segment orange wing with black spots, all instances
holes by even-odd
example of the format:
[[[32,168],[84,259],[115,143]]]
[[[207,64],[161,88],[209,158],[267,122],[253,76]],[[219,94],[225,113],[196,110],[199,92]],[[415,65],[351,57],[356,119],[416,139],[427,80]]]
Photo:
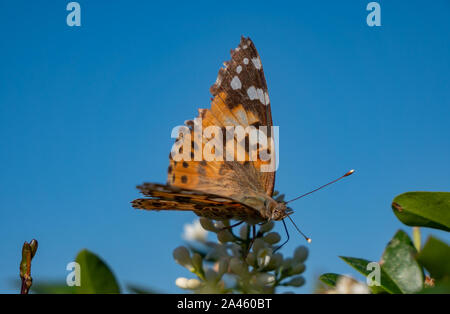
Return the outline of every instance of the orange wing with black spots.
[[[227,127],[255,127],[266,126],[270,137],[270,129],[272,121],[268,92],[260,57],[252,41],[248,38],[242,37],[239,46],[231,52],[232,59],[224,63],[224,67],[219,70],[216,83],[209,89],[214,97],[210,109],[200,109],[197,119],[188,121],[187,125],[191,130],[189,138],[184,139],[192,143],[185,146],[191,148],[190,157],[200,156],[204,151],[208,138],[195,138],[194,127],[197,123],[204,130],[212,126],[217,126],[221,128],[224,146],[226,142]],[[273,192],[275,172],[261,172],[261,166],[266,163],[259,158],[251,162],[248,154],[249,148],[249,141],[247,137],[243,142],[233,137],[231,146],[236,147],[234,160],[238,160],[238,146],[243,147],[245,152],[245,161],[239,162],[227,162],[225,152],[223,152],[224,161],[192,161],[177,162],[171,159],[168,174],[168,184],[185,188],[189,188],[228,196],[237,200],[241,199],[242,194],[264,193],[271,196]]]
[[[231,60],[224,63],[224,67],[220,69],[215,83],[210,89],[213,96],[210,109],[199,109],[198,117],[186,122],[186,132],[179,134],[173,153],[184,155],[182,160],[175,158],[174,154],[169,154],[170,162],[168,169],[167,186],[179,188],[183,191],[197,191],[201,194],[194,194],[197,202],[199,195],[213,195],[227,198],[243,205],[239,207],[235,204],[231,205],[227,203],[226,207],[229,212],[233,212],[233,220],[237,217],[235,213],[240,210],[253,217],[262,217],[260,202],[256,204],[254,200],[272,196],[274,186],[275,172],[262,172],[261,167],[269,162],[261,160],[259,153],[262,147],[250,147],[249,133],[243,139],[228,134],[230,127],[268,127],[265,133],[270,142],[272,121],[268,92],[260,57],[252,41],[248,38],[242,37],[239,45],[236,49],[231,51]],[[194,200],[194,196],[178,204],[176,198],[169,199],[167,195],[163,198],[155,196],[151,189],[147,188],[147,194],[152,199],[134,201],[133,206],[145,209],[173,209],[192,210],[199,214],[201,210],[188,209],[188,203]],[[209,127],[214,127],[214,136],[222,138],[223,147],[235,147],[231,154],[224,149],[217,153],[224,158],[218,159],[206,161],[203,156],[211,137],[202,132],[195,132],[196,128],[205,130]],[[255,148],[258,153],[256,158],[250,158],[251,148]],[[244,208],[252,208],[257,213],[249,214]],[[198,205],[208,209],[211,205],[202,204]],[[215,146],[212,151],[216,155]],[[156,185],[151,185],[147,187],[156,187]]]

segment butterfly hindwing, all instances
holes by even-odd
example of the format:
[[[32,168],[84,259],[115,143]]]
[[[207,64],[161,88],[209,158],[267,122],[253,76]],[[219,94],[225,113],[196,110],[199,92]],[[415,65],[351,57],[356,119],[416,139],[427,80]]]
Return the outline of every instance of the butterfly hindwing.
[[[259,212],[238,202],[216,195],[208,194],[193,190],[187,190],[171,186],[158,184],[146,183],[138,187],[144,195],[151,198],[145,198],[137,199],[132,202],[132,206],[137,209],[154,210],[169,210],[192,211],[199,216],[217,220],[235,219],[236,220],[251,220],[258,222],[265,220],[259,214]]]

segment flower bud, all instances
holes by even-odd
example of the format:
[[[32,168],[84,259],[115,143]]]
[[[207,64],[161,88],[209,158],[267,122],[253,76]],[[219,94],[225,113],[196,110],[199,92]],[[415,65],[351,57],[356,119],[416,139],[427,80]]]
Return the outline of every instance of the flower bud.
[[[296,262],[304,262],[307,258],[308,254],[308,250],[305,246],[301,246],[297,248],[294,253],[294,258]]]
[[[260,238],[258,238],[254,240],[252,247],[253,252],[257,254],[259,250],[260,250],[266,247],[267,245],[267,243],[263,240]]]
[[[233,256],[240,257],[242,252],[242,250],[241,246],[235,243],[232,243],[230,246],[230,248],[232,252]]]
[[[191,270],[192,268],[192,263],[189,252],[187,248],[183,246],[178,246],[173,252],[173,256],[176,262],[181,265]]]
[[[204,229],[208,231],[217,232],[217,228],[216,228],[211,220],[207,218],[203,217],[202,216],[199,220],[201,225]]]
[[[306,267],[305,264],[301,263],[295,263],[294,265],[293,263],[290,273],[291,275],[295,275],[300,274],[304,272]]]
[[[257,273],[255,277],[255,284],[259,286],[265,286],[273,284],[275,281],[275,276],[271,275],[267,273]]]
[[[248,273],[248,270],[246,266],[241,262],[239,258],[235,257],[232,257],[230,261],[230,268],[232,272],[238,275],[244,276],[245,275]]]
[[[261,226],[259,230],[260,232],[264,233],[268,232],[272,230],[274,226],[274,222],[272,221],[270,221],[266,223]]]
[[[335,289],[335,292],[339,294],[366,294],[370,293],[368,286],[348,276],[340,276],[337,281]]]
[[[277,253],[273,255],[272,256],[268,266],[269,269],[272,270],[276,269],[280,267],[283,261],[283,257],[281,253]]]
[[[31,258],[33,258],[37,250],[38,246],[38,241],[34,239],[32,239],[30,243],[31,251]]]
[[[260,250],[259,250],[256,256],[257,263],[258,265],[261,269],[267,266],[269,263],[271,259],[272,253],[272,249],[268,248],[264,248]]]
[[[183,277],[181,277],[176,279],[175,284],[180,288],[185,289],[189,289],[187,288],[188,286],[188,279]]]
[[[201,282],[197,279],[189,279],[187,282],[187,288],[193,290],[197,289],[201,286]]]
[[[217,221],[214,223],[214,227],[217,229],[216,232],[221,229],[225,228],[225,224],[221,221]]]
[[[227,229],[223,229],[225,230],[222,230],[217,233],[217,237],[220,242],[223,243],[229,242],[233,242],[235,239],[231,232]]]
[[[282,264],[283,270],[286,270],[291,268],[293,261],[293,259],[291,258],[287,258],[283,260]]]
[[[279,194],[281,195],[277,195],[276,199],[275,197],[274,199],[278,202],[284,202],[285,196],[285,194]]]
[[[228,271],[229,259],[230,258],[221,258],[218,263],[218,275],[221,277]]]
[[[287,285],[295,287],[299,287],[305,284],[305,279],[301,276],[297,276],[293,278],[292,279],[285,283],[285,285]]]
[[[246,259],[246,263],[251,266],[254,266],[256,261],[255,253],[253,252],[249,252],[247,255]]]
[[[271,233],[266,234],[263,238],[264,241],[272,245],[278,243],[281,239],[280,235],[278,233],[274,232],[269,232]]]
[[[210,268],[206,270],[205,275],[206,280],[210,282],[216,282],[219,278],[218,273],[212,269]]]

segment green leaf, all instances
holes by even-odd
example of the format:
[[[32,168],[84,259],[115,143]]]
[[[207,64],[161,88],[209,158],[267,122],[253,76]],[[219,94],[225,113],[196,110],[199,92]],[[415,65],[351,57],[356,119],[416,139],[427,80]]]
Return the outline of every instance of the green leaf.
[[[421,226],[450,231],[450,192],[407,192],[394,198],[392,205],[393,212],[401,222],[409,226]]]
[[[403,293],[398,286],[397,286],[383,269],[384,268],[380,267],[380,286],[375,285],[370,287],[372,293],[380,293],[387,292],[392,294],[395,293]],[[367,276],[373,272],[372,268],[368,269],[368,265],[373,262],[367,260],[358,258],[340,256],[340,258],[360,273],[367,277]]]
[[[68,284],[61,282],[42,282],[44,283],[39,283],[33,284],[31,288],[31,292],[37,294],[72,294],[76,293],[75,291],[75,287],[71,287],[66,285]]]
[[[429,272],[432,278],[436,280],[442,280],[446,278],[450,279],[450,246],[443,242],[431,236],[430,236],[427,241],[422,250],[417,257],[417,259],[421,265],[423,265]]]
[[[338,279],[341,275],[334,273],[326,273],[322,275],[319,278],[321,281],[329,286],[334,288],[336,285]]]
[[[409,236],[404,231],[399,230],[388,244],[384,252],[380,263],[383,270],[403,293],[414,293],[422,290],[423,286],[424,278],[423,270],[415,258],[417,252]]]
[[[448,282],[445,282],[437,284],[433,287],[426,287],[419,293],[424,294],[450,294],[450,283]]]
[[[103,260],[93,253],[85,249],[80,251],[76,258],[76,262],[80,264],[80,268],[81,286],[75,289],[78,294],[95,294],[116,293],[120,293],[120,289],[114,276],[110,269]]]

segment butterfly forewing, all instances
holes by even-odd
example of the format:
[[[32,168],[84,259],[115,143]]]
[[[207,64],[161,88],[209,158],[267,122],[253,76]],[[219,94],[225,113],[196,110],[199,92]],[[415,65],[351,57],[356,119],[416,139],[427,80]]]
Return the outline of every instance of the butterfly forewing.
[[[262,172],[261,167],[265,162],[258,157],[250,159],[251,149],[248,137],[238,138],[229,134],[231,129],[237,127],[246,128],[250,126],[257,128],[264,126],[268,127],[265,133],[270,139],[272,122],[268,92],[260,57],[252,41],[248,38],[242,37],[239,46],[231,52],[232,59],[224,63],[224,67],[220,69],[215,83],[210,89],[213,96],[210,109],[199,109],[199,114],[197,118],[186,123],[189,128],[188,135],[182,133],[177,140],[180,148],[177,147],[175,153],[185,153],[184,148],[189,147],[188,157],[180,160],[169,154],[170,162],[168,169],[167,186],[151,184],[141,186],[141,191],[150,199],[140,199],[133,202],[133,207],[147,209],[168,209],[191,210],[201,216],[228,219],[250,220],[263,219],[263,215],[259,212],[260,208],[247,199],[252,198],[260,198],[264,195],[272,196],[276,172]],[[213,126],[220,131],[224,149],[217,153],[223,159],[205,160],[204,156],[211,134],[194,132],[199,129],[203,130]],[[235,149],[230,152],[226,150],[227,144]],[[243,152],[245,159],[239,158],[238,152]],[[221,202],[218,197],[224,197]],[[165,186],[166,190],[161,191]]]

